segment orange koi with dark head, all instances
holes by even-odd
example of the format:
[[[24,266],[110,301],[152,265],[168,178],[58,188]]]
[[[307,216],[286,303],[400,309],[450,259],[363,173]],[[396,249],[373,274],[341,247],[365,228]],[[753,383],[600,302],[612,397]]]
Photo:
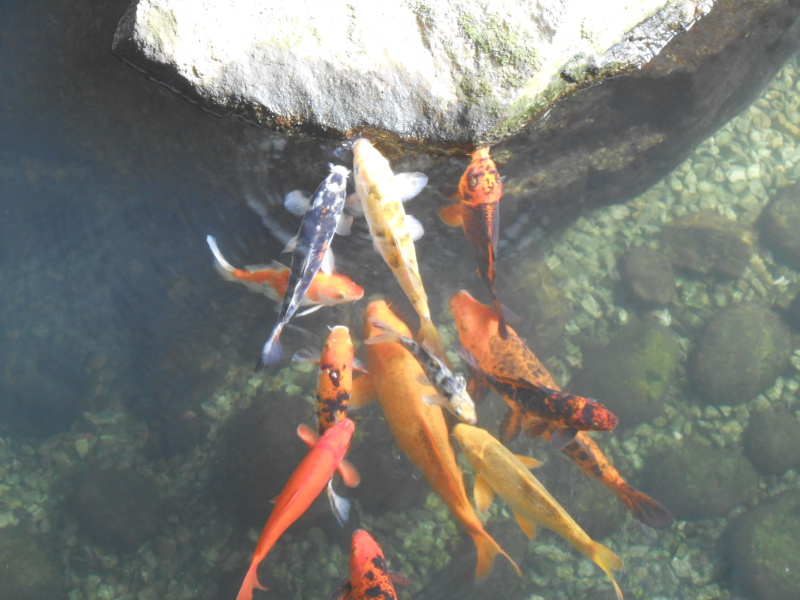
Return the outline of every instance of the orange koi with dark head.
[[[523,379],[534,384],[555,390],[560,390],[549,372],[510,326],[505,340],[500,337],[498,319],[491,308],[475,300],[468,292],[461,290],[450,298],[450,307],[454,315],[461,344],[472,356],[481,371],[497,378]],[[630,486],[585,431],[578,431],[571,442],[562,447],[561,451],[575,461],[586,474],[596,478],[618,496],[635,518],[647,525],[656,528],[666,528],[672,523],[672,517],[666,509],[653,499]],[[510,409],[501,429],[501,441],[507,443],[523,429],[533,435],[539,435],[549,442],[562,425],[536,418],[533,414],[523,415],[521,409],[504,397]]]
[[[308,508],[326,485],[346,454],[354,431],[354,423],[346,417],[327,431],[314,445],[295,470],[276,500],[272,511],[258,541],[248,570],[236,600],[252,600],[254,588],[267,589],[258,581],[257,568],[279,538]]]
[[[328,600],[397,600],[396,587],[408,585],[408,579],[403,575],[389,572],[386,563],[382,549],[369,533],[361,529],[354,531],[351,539],[350,566],[350,580],[335,590],[328,596]]]
[[[480,275],[490,292],[499,322],[499,332],[502,338],[506,338],[506,327],[502,305],[498,298],[495,283],[495,266],[499,229],[499,205],[502,195],[502,181],[495,164],[489,155],[489,148],[481,148],[472,154],[472,160],[460,180],[459,189],[460,203],[448,206],[440,210],[440,215],[444,222],[452,226],[462,226],[466,236],[475,249]]]

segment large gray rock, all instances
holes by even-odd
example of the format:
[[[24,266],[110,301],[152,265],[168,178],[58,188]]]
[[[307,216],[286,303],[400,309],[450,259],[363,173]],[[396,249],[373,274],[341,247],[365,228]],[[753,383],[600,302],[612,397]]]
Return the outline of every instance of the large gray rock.
[[[340,133],[363,128],[384,131],[401,138],[422,138],[437,144],[463,144],[512,132],[565,91],[646,64],[679,31],[690,26],[714,3],[710,0],[609,0],[593,3],[564,0],[476,3],[469,0],[388,2],[331,0],[273,3],[249,0],[224,1],[141,0],[134,2],[122,20],[113,47],[125,59],[217,111],[241,114],[262,124]]]

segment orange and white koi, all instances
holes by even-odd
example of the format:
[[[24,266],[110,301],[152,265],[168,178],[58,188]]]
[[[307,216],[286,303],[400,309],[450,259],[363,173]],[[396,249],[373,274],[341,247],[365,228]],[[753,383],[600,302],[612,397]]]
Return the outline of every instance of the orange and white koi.
[[[408,578],[400,574],[389,572],[382,549],[370,534],[366,530],[359,529],[353,532],[351,539],[351,547],[349,563],[350,579],[330,593],[327,600],[397,600],[395,586],[404,586],[409,584]]]
[[[347,326],[336,326],[331,329],[318,360],[311,357],[309,352],[297,352],[292,360],[303,362],[313,362],[319,364],[319,371],[315,407],[317,426],[317,434],[303,427],[299,430],[300,436],[311,445],[328,430],[341,420],[347,417],[355,361],[352,341]],[[338,521],[343,525],[348,521],[350,502],[334,492],[332,478],[328,484],[327,490],[331,508]],[[345,459],[340,464],[339,470],[349,487],[356,487],[359,478],[356,469]]]
[[[426,382],[422,368],[410,352],[395,342],[366,345],[369,374],[355,378],[350,406],[358,407],[378,397],[388,425],[397,443],[412,463],[419,468],[434,490],[449,508],[456,519],[472,537],[477,553],[476,577],[480,579],[488,576],[498,552],[506,557],[520,574],[515,563],[484,529],[466,495],[462,475],[456,461],[441,408],[420,401],[425,396],[435,393],[435,389]],[[365,340],[383,334],[374,324],[375,318],[407,337],[411,336],[409,329],[391,310],[383,300],[370,303],[366,311]]]
[[[207,235],[207,242],[215,258],[215,267],[225,280],[240,282],[252,291],[263,294],[279,303],[285,295],[289,277],[289,268],[275,261],[269,266],[256,265],[238,269],[232,266],[222,255],[213,236]],[[331,306],[358,301],[364,296],[364,290],[345,275],[333,272],[327,273],[320,270],[316,273],[299,305],[312,307],[296,314],[301,316],[314,311],[323,306]]]
[[[462,226],[467,238],[474,248],[478,264],[478,271],[490,293],[499,322],[499,333],[502,338],[506,338],[506,327],[502,304],[499,301],[495,284],[495,265],[498,241],[499,219],[499,207],[502,194],[502,181],[495,164],[490,156],[489,148],[482,148],[471,154],[472,160],[461,177],[458,188],[460,199],[460,203],[447,206],[440,210],[440,216],[445,223],[452,226]]]
[[[257,543],[250,565],[238,594],[236,600],[252,600],[254,588],[267,589],[258,581],[257,568],[279,538],[308,508],[326,485],[346,454],[355,426],[350,419],[345,418],[332,427],[317,441],[292,474],[276,500],[272,511]]]
[[[477,421],[477,417],[474,403],[466,389],[466,382],[462,374],[454,375],[444,363],[424,347],[412,339],[401,334],[382,321],[373,318],[371,324],[382,333],[366,340],[364,344],[372,344],[386,342],[398,343],[411,353],[423,369],[426,379],[435,389],[438,394],[423,397],[423,402],[434,405],[438,405],[446,409],[459,419],[473,426]]]
[[[622,560],[608,548],[592,540],[528,469],[538,462],[528,457],[517,457],[485,430],[460,423],[453,430],[453,434],[476,473],[474,496],[478,510],[484,512],[488,510],[496,493],[509,504],[518,523],[527,537],[534,540],[537,525],[547,527],[565,539],[579,551],[585,554],[607,574],[613,584],[618,600],[623,598],[621,591],[611,571],[623,568]]]
[[[461,344],[474,358],[480,370],[498,378],[522,379],[553,390],[561,391],[549,372],[511,327],[507,327],[507,338],[503,340],[499,334],[498,317],[490,307],[475,300],[468,292],[461,290],[450,298],[450,307],[454,316]],[[618,471],[611,464],[597,445],[585,431],[578,431],[572,441],[562,447],[561,451],[578,464],[587,475],[594,477],[616,494],[635,518],[650,527],[659,528],[669,527],[673,518],[666,509],[653,499],[629,485]],[[509,412],[502,425],[500,439],[504,442],[510,441],[523,427],[530,433],[540,433],[543,439],[551,442],[553,433],[562,425],[553,421],[542,431],[537,427],[532,415],[528,414],[531,421],[519,427],[519,419],[523,416],[518,406],[513,406],[513,399],[503,397],[509,405]]]
[[[427,296],[419,272],[414,241],[423,235],[422,225],[404,211],[403,200],[416,196],[427,184],[427,177],[421,173],[394,174],[386,158],[381,155],[367,139],[361,137],[353,144],[354,166],[353,170],[357,196],[360,201],[376,251],[380,254],[389,267],[420,318],[421,324],[418,339],[440,358],[445,359],[444,351],[435,326],[432,321]]]
[[[283,328],[295,313],[315,276],[322,265],[344,209],[346,188],[349,171],[344,167],[331,165],[329,175],[319,186],[313,195],[311,203],[302,220],[299,230],[292,243],[293,249],[287,288],[281,304],[278,320],[263,347],[256,369],[280,363],[284,355],[279,339]]]

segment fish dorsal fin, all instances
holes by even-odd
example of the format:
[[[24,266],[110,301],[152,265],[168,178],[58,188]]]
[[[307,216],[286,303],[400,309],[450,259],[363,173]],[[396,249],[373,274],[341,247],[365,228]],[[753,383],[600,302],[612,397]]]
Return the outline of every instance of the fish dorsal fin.
[[[293,214],[299,216],[304,215],[310,204],[310,197],[305,193],[300,190],[293,190],[284,196],[284,208]]]
[[[524,455],[515,455],[518,460],[522,463],[525,468],[530,469],[541,467],[544,463],[538,460],[528,456]]]
[[[423,237],[424,233],[424,228],[420,221],[411,215],[406,214],[404,218],[405,225],[413,242],[416,241]]]
[[[332,479],[329,479],[327,486],[327,493],[332,511],[340,526],[344,527],[349,518],[350,506],[350,500],[340,496],[334,491],[333,486]]]
[[[518,524],[527,537],[531,540],[535,540],[536,536],[537,528],[536,524],[519,513],[515,511],[512,511]]]
[[[358,486],[361,480],[360,475],[353,464],[345,459],[343,459],[340,463],[337,469],[342,477],[344,484],[348,487],[353,488]]]
[[[476,474],[474,490],[474,496],[476,507],[479,512],[487,512],[493,501],[494,495],[494,491],[481,474]]]
[[[463,224],[462,210],[460,204],[451,204],[440,209],[439,212],[440,217],[445,224],[454,227],[461,227]]]
[[[376,399],[377,393],[372,377],[368,374],[363,374],[353,379],[351,390],[349,405],[349,410],[356,410],[370,403]]]
[[[319,270],[326,274],[330,274],[334,271],[335,263],[335,258],[332,249],[328,247],[323,257]]]
[[[399,173],[394,175],[392,181],[395,188],[395,192],[399,195],[402,202],[405,202],[417,196],[424,188],[427,184],[428,178],[424,173],[418,172],[407,172],[405,173]]]

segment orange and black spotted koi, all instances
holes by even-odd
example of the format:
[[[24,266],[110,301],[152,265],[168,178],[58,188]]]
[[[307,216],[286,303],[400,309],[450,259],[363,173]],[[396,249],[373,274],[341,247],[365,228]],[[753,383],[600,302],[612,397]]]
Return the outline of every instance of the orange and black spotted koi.
[[[498,318],[490,307],[479,302],[462,289],[450,298],[450,307],[454,316],[461,344],[472,355],[480,370],[497,378],[518,378],[558,391],[558,387],[549,372],[511,327],[508,327],[508,338],[500,338]],[[653,499],[630,486],[585,431],[579,431],[571,442],[560,450],[577,463],[586,474],[596,478],[618,496],[635,518],[650,527],[665,528],[671,524],[673,518],[666,509]],[[512,424],[504,423],[501,433],[501,442],[507,443],[520,432],[521,427],[514,428]],[[560,425],[550,422],[541,434],[543,439],[551,442],[553,433]]]
[[[345,204],[345,193],[349,171],[344,167],[331,165],[331,172],[315,191],[308,209],[303,218],[297,235],[290,244],[293,248],[289,275],[286,291],[281,304],[279,318],[263,348],[256,370],[280,363],[283,359],[284,355],[279,339],[284,326],[296,312],[315,276],[320,269],[334,234],[339,224]]]
[[[531,437],[539,436],[549,430],[552,443],[559,450],[574,440],[578,431],[612,431],[618,423],[618,418],[604,406],[594,400],[532,383],[522,378],[509,378],[484,374],[489,384],[508,404],[509,410],[501,427],[501,436],[505,439],[513,439],[522,429]]]
[[[440,209],[440,216],[445,223],[452,226],[462,226],[466,236],[475,249],[479,273],[490,293],[499,322],[499,333],[504,340],[507,334],[503,308],[498,298],[495,283],[495,267],[499,230],[499,205],[502,195],[502,181],[495,164],[489,155],[489,148],[481,148],[472,154],[472,160],[459,181],[459,189],[460,202]]]
[[[401,574],[389,572],[386,563],[382,549],[374,539],[367,531],[359,529],[353,532],[351,540],[350,565],[350,579],[329,594],[328,600],[397,600],[395,587],[406,586],[410,583],[408,578]]]

